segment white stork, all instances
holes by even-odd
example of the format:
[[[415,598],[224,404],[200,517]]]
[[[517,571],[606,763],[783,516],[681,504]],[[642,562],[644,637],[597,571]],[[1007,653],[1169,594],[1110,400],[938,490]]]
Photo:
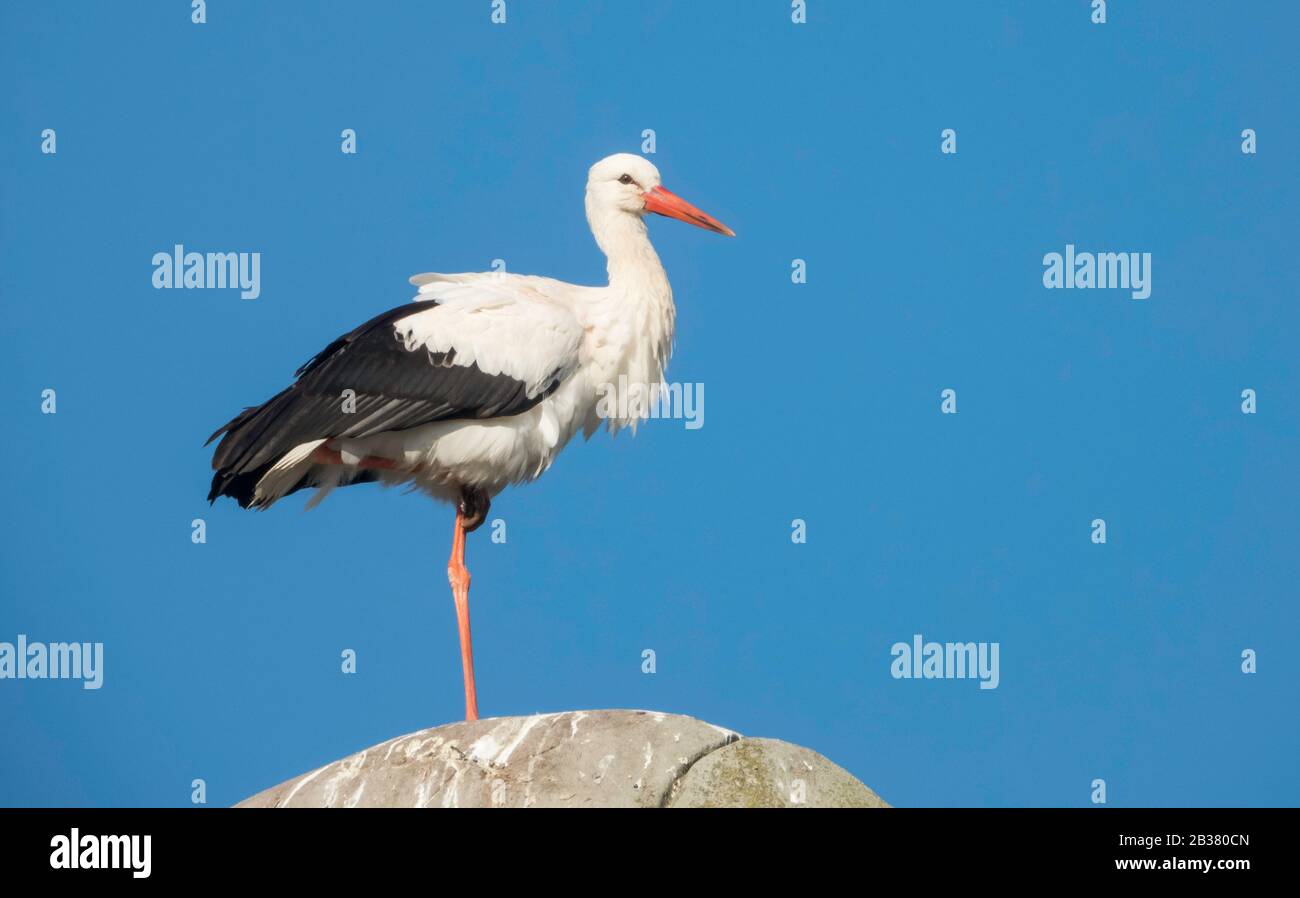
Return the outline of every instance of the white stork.
[[[645,402],[619,401],[618,390],[646,390],[661,382],[673,341],[675,309],[668,279],[647,234],[644,213],[654,212],[732,237],[731,229],[663,188],[657,167],[638,155],[616,153],[591,166],[585,191],[586,216],[597,243],[608,259],[608,287],[579,286],[547,278],[501,273],[419,274],[409,280],[420,289],[414,302],[386,311],[329,344],[296,372],[296,382],[260,406],[247,408],[208,439],[222,438],[214,453],[210,501],[229,495],[243,507],[264,509],[295,490],[316,486],[313,506],[335,487],[365,482],[405,483],[456,506],[456,517],[448,573],[457,613],[468,721],[478,719],[468,601],[470,575],[464,561],[465,537],[485,520],[491,500],[508,485],[539,478],[579,429],[589,438],[603,423],[597,408],[622,410],[626,417],[606,416],[609,432],[636,425]]]

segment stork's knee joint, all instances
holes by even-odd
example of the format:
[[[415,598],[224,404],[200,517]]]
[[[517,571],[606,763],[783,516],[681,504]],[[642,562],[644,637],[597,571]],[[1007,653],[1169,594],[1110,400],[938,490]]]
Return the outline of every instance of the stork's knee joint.
[[[471,577],[469,570],[464,566],[450,563],[447,569],[449,582],[453,589],[468,589],[470,585]]]

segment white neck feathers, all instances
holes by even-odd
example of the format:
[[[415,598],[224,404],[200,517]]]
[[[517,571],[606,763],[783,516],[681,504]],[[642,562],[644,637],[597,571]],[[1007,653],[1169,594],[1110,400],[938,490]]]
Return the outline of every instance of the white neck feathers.
[[[591,371],[598,393],[622,393],[628,390],[645,391],[662,381],[672,346],[675,318],[672,293],[665,271],[649,239],[646,226],[640,215],[620,209],[596,209],[588,198],[587,213],[593,234],[608,261],[609,288],[600,292],[601,300],[588,310],[597,338]],[[636,403],[621,402],[613,407],[632,411],[605,417],[612,432],[626,426],[635,429],[640,416],[635,413]]]

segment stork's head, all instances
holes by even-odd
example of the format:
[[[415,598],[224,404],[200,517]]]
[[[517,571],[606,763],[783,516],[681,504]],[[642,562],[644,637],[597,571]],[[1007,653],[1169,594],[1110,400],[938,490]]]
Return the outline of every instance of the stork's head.
[[[597,221],[608,221],[611,217],[623,214],[639,217],[651,212],[673,218],[728,236],[736,236],[730,228],[663,188],[657,168],[645,158],[634,154],[621,153],[606,157],[591,167],[586,188],[586,204],[588,217],[595,228]]]

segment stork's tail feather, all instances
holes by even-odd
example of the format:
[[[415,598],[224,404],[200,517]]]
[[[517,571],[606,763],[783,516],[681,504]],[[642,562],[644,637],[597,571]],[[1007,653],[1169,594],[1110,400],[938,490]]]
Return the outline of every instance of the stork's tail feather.
[[[242,508],[253,507],[257,484],[264,471],[258,470],[250,473],[232,474],[226,471],[218,471],[214,474],[210,490],[207,498],[210,503],[214,503],[222,495],[234,498]]]
[[[309,465],[294,482],[281,490],[277,489],[269,494],[258,495],[258,485],[273,466],[269,466],[246,473],[230,474],[218,471],[214,474],[208,500],[211,504],[222,495],[234,498],[242,508],[265,509],[281,498],[302,489],[315,487],[330,488],[347,485],[376,482],[380,479],[378,472],[370,471],[357,471],[343,481],[336,471],[331,478],[325,466]],[[307,507],[314,507],[325,496],[321,494],[311,500]]]
[[[267,419],[278,412],[277,403],[283,399],[283,392],[262,405],[246,408],[211,435],[204,445],[209,445],[219,437],[223,438],[214,451],[212,465],[214,472],[208,497],[210,504],[223,495],[234,498],[242,508],[264,508],[283,496],[310,484],[305,476],[312,466],[308,465],[295,482],[284,484],[273,495],[259,494],[258,486],[279,461],[274,458],[257,464],[254,457],[260,454],[259,438],[266,428]]]
[[[318,503],[330,489],[338,486],[374,482],[380,479],[377,472],[357,470],[344,473],[336,466],[314,464],[311,460],[313,451],[326,440],[317,440],[302,444],[275,458],[249,468],[248,460],[259,454],[258,436],[265,431],[266,417],[278,413],[277,396],[263,405],[247,408],[209,437],[206,446],[219,437],[223,437],[214,452],[213,462],[214,472],[208,497],[210,504],[223,495],[235,499],[242,508],[265,509],[283,497],[304,488],[320,487],[323,491],[308,504],[308,509]]]

